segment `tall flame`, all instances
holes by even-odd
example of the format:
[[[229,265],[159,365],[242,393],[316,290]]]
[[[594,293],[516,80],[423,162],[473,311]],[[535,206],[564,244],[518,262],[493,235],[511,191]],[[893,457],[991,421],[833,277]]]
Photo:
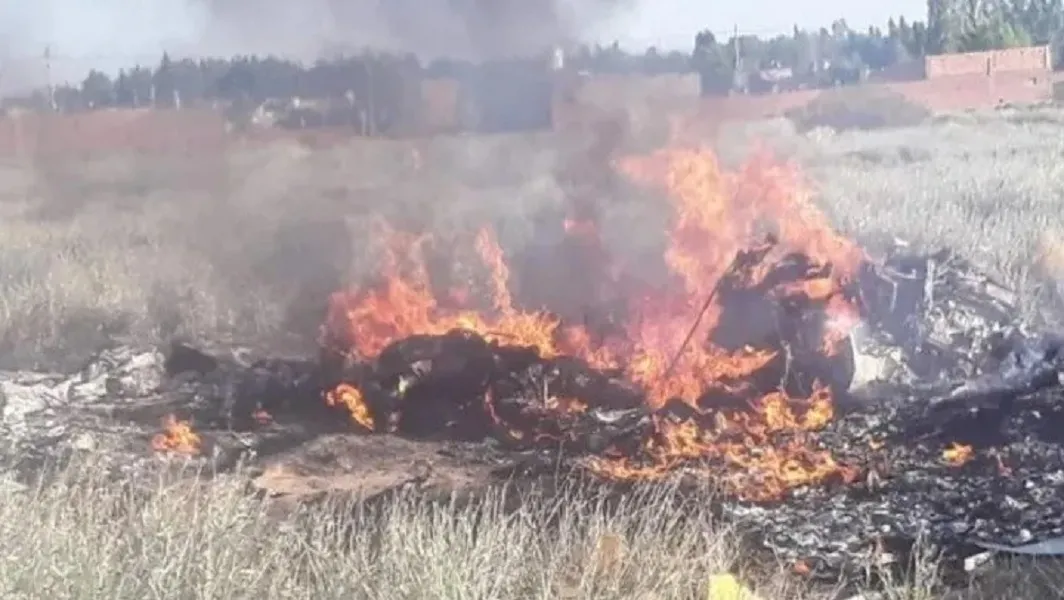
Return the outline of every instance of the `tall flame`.
[[[663,187],[670,198],[673,215],[664,261],[675,283],[667,289],[645,287],[631,293],[626,317],[619,330],[605,336],[580,324],[565,323],[546,311],[520,309],[510,292],[510,271],[493,230],[480,229],[473,244],[489,275],[490,310],[453,306],[465,295],[452,293],[448,301],[438,301],[429,280],[424,253],[426,238],[381,227],[384,250],[378,286],[338,291],[331,296],[322,342],[336,351],[367,359],[377,356],[390,342],[415,334],[442,334],[457,328],[475,331],[491,341],[536,347],[543,356],[573,355],[601,368],[621,369],[628,379],[644,388],[652,409],[676,397],[703,414],[697,401],[707,390],[734,385],[775,359],[775,351],[747,348],[732,350],[701,342],[721,323],[722,304],[710,300],[738,251],[759,246],[768,234],[777,241],[759,266],[743,276],[742,286],[753,288],[763,284],[773,265],[794,252],[825,268],[821,277],[767,286],[778,299],[802,296],[825,302],[833,318],[821,344],[824,355],[834,354],[858,317],[841,292],[864,257],[859,248],[830,227],[791,165],[778,163],[765,153],[756,155],[736,172],[726,172],[708,149],[673,147],[642,157],[620,159],[615,167],[637,183]],[[711,428],[702,422],[657,420],[658,435],[647,443],[646,451],[656,459],[650,466],[631,464],[625,456],[599,456],[588,463],[593,470],[616,477],[659,477],[680,461],[703,459],[730,465],[724,484],[750,498],[772,498],[788,488],[847,473],[827,453],[816,449],[800,432],[822,428],[834,415],[829,389],[819,384],[808,399],[794,399],[779,391],[768,393],[736,415],[717,414]],[[598,242],[598,224],[581,213],[564,222],[566,234],[592,246]],[[349,386],[330,392],[329,402],[350,406],[355,421],[370,423],[358,392]],[[792,432],[785,443],[774,442],[780,432]],[[617,275],[617,265],[604,265],[604,270]],[[695,314],[702,315],[692,331]]]

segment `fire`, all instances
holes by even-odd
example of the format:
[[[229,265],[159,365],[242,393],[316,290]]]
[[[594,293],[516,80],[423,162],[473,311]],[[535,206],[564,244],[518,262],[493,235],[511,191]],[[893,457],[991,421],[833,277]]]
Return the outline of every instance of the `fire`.
[[[427,237],[418,237],[395,231],[385,224],[381,224],[381,234],[386,243],[381,274],[384,282],[380,287],[366,291],[345,291],[334,294],[330,299],[329,315],[326,325],[328,345],[343,352],[353,351],[355,355],[366,358],[375,356],[394,340],[415,334],[442,334],[455,329],[466,329],[483,333],[501,341],[540,348],[546,353],[558,354],[553,338],[560,321],[544,312],[523,312],[515,309],[508,288],[509,272],[493,233],[485,228],[476,237],[476,248],[480,257],[491,270],[492,302],[497,313],[489,315],[476,310],[446,310],[439,305],[431,288],[423,250]]]
[[[366,403],[360,390],[349,384],[344,383],[328,391],[325,396],[328,406],[345,406],[350,413],[353,420],[361,426],[370,431],[374,431],[374,424],[370,410]]]
[[[972,446],[954,442],[942,452],[942,460],[947,464],[954,467],[960,467],[972,460],[974,456],[974,451]]]
[[[172,413],[163,418],[162,426],[163,431],[152,438],[151,445],[154,450],[160,452],[168,452],[186,455],[198,455],[201,450],[201,437],[192,429],[191,422],[184,420],[180,420]]]
[[[823,427],[834,417],[831,391],[818,382],[807,398],[793,398],[778,390],[762,393],[739,411],[723,411],[699,402],[711,390],[732,394],[752,388],[751,376],[779,357],[780,350],[749,347],[728,349],[706,341],[722,321],[724,304],[716,297],[723,280],[734,288],[754,290],[778,302],[801,298],[821,302],[829,317],[818,346],[825,357],[835,355],[859,317],[843,292],[865,256],[854,243],[834,232],[792,167],[760,154],[736,172],[726,172],[707,148],[674,148],[618,161],[615,168],[638,183],[663,187],[670,197],[673,218],[663,259],[674,283],[664,288],[647,285],[624,292],[629,304],[619,329],[605,333],[562,320],[544,310],[522,308],[511,295],[511,271],[493,231],[484,227],[477,233],[473,246],[488,275],[483,296],[490,298],[490,306],[468,307],[469,291],[436,293],[430,281],[425,249],[431,238],[396,231],[381,223],[382,258],[379,284],[332,294],[321,341],[325,347],[356,359],[372,359],[393,341],[416,334],[442,334],[455,329],[470,330],[501,344],[535,347],[543,357],[575,356],[600,369],[619,369],[627,379],[645,390],[648,407],[656,410],[675,400],[690,406],[693,416],[680,422],[655,416],[657,435],[646,441],[644,452],[653,460],[636,463],[630,457],[608,452],[587,462],[592,471],[615,478],[652,478],[664,475],[680,463],[698,460],[710,466],[729,490],[750,498],[774,498],[791,488],[835,477],[850,479],[856,475],[805,435]],[[372,431],[373,420],[358,388],[343,383],[325,395],[329,405],[346,406],[355,422]],[[576,214],[564,221],[564,231],[582,247],[597,245],[600,231],[592,215]],[[795,267],[802,275],[789,282],[770,281],[771,270],[799,254],[809,264]],[[735,262],[746,251],[765,258],[745,269]],[[559,399],[558,414],[578,409],[579,404]],[[621,266],[603,264],[603,271],[618,279]]]

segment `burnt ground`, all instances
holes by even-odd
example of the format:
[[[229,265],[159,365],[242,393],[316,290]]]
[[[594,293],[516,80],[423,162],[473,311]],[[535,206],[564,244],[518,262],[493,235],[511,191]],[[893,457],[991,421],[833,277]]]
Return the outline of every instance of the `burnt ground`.
[[[377,449],[388,456],[427,456],[438,478],[453,464],[472,470],[483,457],[538,466],[534,456],[515,456],[488,443],[463,443],[360,435],[346,420],[329,413],[310,425],[305,414],[278,412],[276,426],[228,424],[221,398],[227,397],[225,378],[194,377],[153,390],[92,391],[99,379],[76,371],[87,356],[100,363],[92,349],[119,314],[133,325],[115,324],[123,335],[161,328],[163,338],[175,332],[221,338],[240,332],[304,331],[313,340],[325,295],[354,276],[347,272],[352,235],[337,218],[356,204],[429,217],[438,226],[498,207],[507,215],[523,214],[558,194],[500,183],[547,171],[536,140],[505,143],[478,138],[423,147],[424,174],[407,169],[399,146],[377,141],[350,145],[344,152],[298,152],[284,147],[232,156],[211,152],[161,161],[108,159],[88,164],[34,164],[39,173],[6,167],[5,213],[8,317],[0,363],[8,369],[52,364],[50,346],[63,358],[76,346],[76,358],[53,373],[1,373],[3,461],[15,462],[29,477],[43,461],[89,452],[112,464],[117,475],[187,462],[153,455],[148,446],[163,414],[192,415],[208,443],[207,456],[190,462],[227,470],[242,459],[260,471],[267,465],[296,465],[314,481],[299,489],[307,475],[282,478],[288,488],[278,488],[278,500],[296,499],[294,491],[335,484],[335,470],[366,468],[363,463],[341,468],[330,456]],[[870,160],[861,152],[859,168],[832,154],[825,163],[833,174],[823,200],[855,236],[886,230],[926,243],[945,243],[974,257],[992,249],[993,260],[1019,269],[1031,265],[1025,250],[1031,234],[1046,230],[1022,219],[1046,217],[1044,198],[1056,197],[1030,181],[1031,163],[1053,153],[1013,151],[1019,170],[974,169],[994,180],[972,176],[972,156],[1000,163],[1000,132],[970,140],[954,169],[956,138],[941,135],[921,163]],[[906,488],[903,473],[935,492],[965,476],[996,483],[988,450],[1012,445],[1036,474],[1040,452],[1055,448],[1043,439],[1027,444],[1021,427],[1008,441],[986,442],[973,462],[958,470],[933,461],[950,435],[909,432],[878,453],[894,459],[893,478],[884,478],[898,496],[871,495],[846,485],[800,493],[781,508],[734,504],[733,516],[780,522],[768,528],[783,533],[774,546],[796,555],[826,545],[826,535],[800,523],[798,508],[845,536],[850,529],[835,520],[869,526],[862,510],[882,511],[890,524]],[[875,419],[870,405],[843,419],[855,428],[828,429],[833,443],[859,458],[871,453],[853,439]],[[875,397],[876,406],[919,419],[922,393],[892,391]],[[423,464],[414,457],[393,478],[417,486]],[[629,219],[641,226],[612,227],[628,236],[661,211],[657,202],[651,211],[635,211]],[[133,349],[117,347],[112,355],[154,356],[143,336]],[[919,513],[942,519],[938,506],[912,492]],[[471,490],[510,476],[489,461],[490,470]],[[866,207],[903,207],[893,225]],[[988,218],[979,199],[1009,195]],[[873,150],[897,154],[894,141],[876,138]],[[852,158],[854,140],[840,138],[838,151]],[[65,273],[55,282],[41,287],[39,273]],[[293,361],[311,370],[310,348]],[[233,365],[230,382],[245,377],[247,368]],[[884,164],[901,179],[883,184]],[[289,318],[289,307],[302,307],[300,324]],[[389,467],[373,479],[386,482],[393,477]],[[913,178],[922,163],[933,177]],[[176,205],[186,215],[173,219],[168,208]],[[450,188],[457,179],[477,192]],[[352,175],[351,165],[357,165],[372,177]],[[267,305],[244,311],[252,298]],[[282,356],[274,344],[255,345]],[[1054,392],[1045,392],[1044,404],[1052,407]],[[912,220],[911,215],[928,211],[932,217]],[[307,405],[318,406],[319,397],[307,395]],[[906,405],[910,395],[918,396],[910,413]],[[816,507],[825,497],[832,512]],[[1026,144],[1028,131],[1013,146]],[[219,269],[202,269],[205,260]],[[377,486],[362,491],[372,497]],[[460,197],[464,213],[454,207]]]
[[[851,399],[854,404],[822,433],[823,442],[841,461],[862,466],[863,477],[853,484],[811,488],[798,491],[780,507],[735,506],[736,515],[757,520],[769,530],[766,545],[796,560],[819,557],[829,565],[877,544],[902,549],[919,537],[941,546],[946,553],[961,559],[974,552],[974,544],[981,542],[1015,547],[1064,535],[1064,513],[1061,501],[1064,482],[1064,393],[1057,389],[1040,392],[1017,401],[1013,407],[954,407],[944,410],[924,398],[898,392],[890,397]],[[974,454],[963,464],[948,461],[943,452],[955,444],[970,446]]]
[[[203,474],[230,472],[240,467],[252,475],[251,491],[272,498],[278,515],[304,505],[342,496],[371,501],[411,488],[433,496],[475,498],[504,485],[524,489],[582,477],[569,456],[542,449],[516,451],[491,440],[458,441],[438,436],[411,437],[360,433],[345,415],[324,406],[317,359],[258,357],[246,348],[214,347],[202,354],[182,344],[161,351],[108,348],[76,374],[4,373],[2,383],[6,453],[23,477],[30,480],[42,465],[81,452],[94,452],[118,477],[188,461],[203,467]],[[861,468],[858,481],[795,489],[782,501],[753,504],[715,496],[721,515],[746,527],[752,548],[829,581],[843,572],[857,573],[871,561],[888,561],[904,567],[918,539],[943,555],[955,581],[967,577],[965,560],[979,552],[977,541],[1012,546],[1064,536],[1064,391],[1055,387],[999,402],[1000,397],[983,397],[979,403],[943,403],[930,391],[892,387],[845,399],[838,418],[817,437],[841,462]],[[150,443],[168,413],[191,419],[203,439],[203,454],[189,459],[152,453]],[[972,459],[961,465],[947,464],[942,451],[955,442],[972,446]],[[705,477],[680,469],[677,480],[695,493],[705,493]],[[622,493],[631,486],[600,482],[609,493]],[[273,419],[260,421],[251,417],[259,408],[268,408]]]
[[[985,281],[960,269],[937,269],[934,298],[889,294],[893,302],[876,313],[922,315],[922,324],[890,328],[889,319],[875,324],[878,333],[891,330],[897,347],[886,352],[904,366],[916,365],[915,355],[925,355],[925,371],[951,379],[926,386],[919,373],[840,399],[836,419],[813,440],[859,474],[856,480],[795,489],[779,501],[755,503],[714,495],[715,508],[727,521],[744,526],[752,551],[827,580],[858,574],[871,563],[889,562],[903,571],[918,539],[943,556],[953,582],[969,577],[967,559],[981,552],[978,543],[1017,545],[1059,539],[1064,533],[1064,392],[1057,378],[1060,360],[1046,353],[1020,351],[1019,371],[967,387],[976,391],[957,394],[957,381],[980,382],[980,371],[964,362],[984,362],[983,347],[1003,330],[995,325],[1014,312],[964,290],[985,288]],[[46,464],[89,453],[119,478],[190,463],[206,475],[238,471],[251,476],[249,491],[270,498],[278,516],[304,505],[347,496],[371,503],[408,489],[443,499],[455,494],[473,500],[501,487],[516,491],[557,487],[560,481],[589,481],[607,494],[623,494],[634,486],[595,481],[577,468],[582,448],[514,448],[488,436],[463,440],[437,432],[419,436],[361,433],[345,412],[326,407],[321,391],[329,386],[319,357],[305,350],[288,353],[271,344],[267,350],[198,341],[161,348],[112,344],[70,372],[0,372],[0,455],[26,483],[36,478]],[[169,414],[190,420],[203,439],[202,454],[189,458],[152,452],[150,443]],[[677,469],[675,480],[703,500],[715,481],[693,466]],[[962,465],[947,464],[942,453],[954,443],[972,447],[972,457]],[[254,417],[260,409],[269,412],[269,420]],[[911,287],[925,289],[917,277]]]

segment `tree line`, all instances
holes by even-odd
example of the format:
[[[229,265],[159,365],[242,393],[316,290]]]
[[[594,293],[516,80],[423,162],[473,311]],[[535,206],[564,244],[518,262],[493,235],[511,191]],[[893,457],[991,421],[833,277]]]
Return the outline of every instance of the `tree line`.
[[[902,17],[889,19],[884,27],[871,26],[863,30],[852,29],[843,18],[815,31],[794,28],[791,34],[765,38],[738,34],[722,40],[707,30],[696,35],[691,65],[703,75],[704,87],[717,90],[744,87],[751,75],[769,69],[788,69],[795,79],[807,81],[814,87],[856,82],[871,72],[941,54],[970,52],[1049,44],[1057,67],[1064,52],[1064,0],[927,0],[927,19],[910,21]]]
[[[660,51],[652,47],[641,53],[628,52],[618,45],[581,46],[566,52],[566,68],[593,73],[634,74],[700,73],[706,94],[749,88],[750,79],[771,71],[786,71],[789,77],[814,87],[858,81],[864,74],[937,54],[1045,44],[1064,51],[1064,0],[929,0],[925,21],[890,19],[884,28],[853,29],[842,19],[815,31],[795,27],[791,33],[767,38],[742,34],[719,37],[707,29],[697,34],[691,51]],[[307,65],[277,57],[241,56],[228,59],[173,59],[164,53],[158,65],[129,67],[113,75],[93,70],[83,81],[39,91],[22,101],[43,108],[68,111],[114,107],[178,107],[204,105],[258,105],[273,98],[344,99],[351,105],[402,106],[404,97],[425,77],[447,77],[497,90],[519,79],[525,83],[542,81],[548,57],[479,64],[442,59],[423,65],[414,56],[367,52],[359,55],[334,58]]]

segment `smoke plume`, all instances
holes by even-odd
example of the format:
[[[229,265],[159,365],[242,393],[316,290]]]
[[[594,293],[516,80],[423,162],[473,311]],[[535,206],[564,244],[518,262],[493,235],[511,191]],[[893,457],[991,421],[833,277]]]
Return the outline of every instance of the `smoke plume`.
[[[313,0],[301,3],[277,1],[264,3],[252,0],[206,0],[211,35],[235,41],[241,46],[254,47],[290,46],[293,52],[303,54],[368,46],[413,53],[426,58],[445,56],[478,59],[537,53],[553,45],[579,39],[586,28],[612,16],[625,6],[624,0],[358,0],[354,2],[338,0]]]
[[[49,62],[53,81],[82,76],[90,67],[110,71],[135,63],[152,64],[165,49],[175,56],[227,56],[239,54],[272,54],[308,61],[342,52],[348,53],[370,48],[386,51],[414,53],[423,60],[445,57],[479,60],[539,53],[554,45],[581,39],[585,33],[624,13],[631,0],[304,0],[295,3],[288,0],[98,0],[89,4],[71,0],[39,0],[33,3],[0,2],[0,89],[10,89],[16,79],[21,84],[42,83]],[[51,59],[43,58],[48,47]]]

